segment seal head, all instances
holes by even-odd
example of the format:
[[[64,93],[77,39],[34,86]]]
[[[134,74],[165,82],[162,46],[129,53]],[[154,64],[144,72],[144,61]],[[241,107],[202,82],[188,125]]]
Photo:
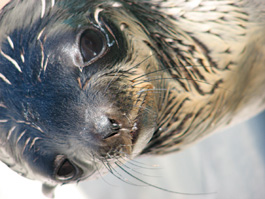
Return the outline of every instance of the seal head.
[[[43,5],[37,4],[33,1],[13,1],[6,7],[1,15],[0,29],[0,66],[0,80],[1,94],[0,99],[1,159],[14,170],[29,178],[38,179],[44,182],[48,193],[50,188],[59,184],[78,181],[101,174],[111,169],[117,164],[121,164],[139,154],[150,139],[154,130],[157,110],[155,97],[152,92],[141,93],[141,89],[151,89],[155,87],[143,77],[134,80],[139,74],[148,73],[148,66],[152,64],[151,51],[145,43],[140,56],[131,52],[142,39],[128,39],[132,31],[139,31],[139,37],[144,37],[144,33],[139,29],[126,31],[125,21],[117,21],[111,14],[108,9],[118,13],[119,5],[108,3],[92,3],[95,1],[56,1],[56,4],[50,3]]]

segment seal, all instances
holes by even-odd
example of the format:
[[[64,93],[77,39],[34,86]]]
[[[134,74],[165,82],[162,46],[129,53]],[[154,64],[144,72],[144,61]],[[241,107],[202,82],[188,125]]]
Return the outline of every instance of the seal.
[[[265,37],[265,15],[262,4],[250,4],[249,0],[237,1],[192,1],[158,0],[148,1],[126,0],[55,0],[29,1],[13,0],[2,9],[0,16],[0,159],[11,168],[25,177],[42,181],[44,194],[52,197],[54,186],[98,177],[137,156],[147,154],[163,154],[180,150],[196,142],[217,129],[256,114],[265,108]]]

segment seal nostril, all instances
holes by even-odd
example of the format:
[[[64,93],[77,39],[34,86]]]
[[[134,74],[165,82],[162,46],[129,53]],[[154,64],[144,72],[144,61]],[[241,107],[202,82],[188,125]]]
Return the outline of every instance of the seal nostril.
[[[121,125],[113,119],[108,118],[109,121],[111,125],[111,133],[110,133],[103,138],[106,139],[114,136],[118,134],[120,129],[121,129]]]
[[[112,129],[114,130],[118,130],[116,131],[120,130],[121,126],[120,124],[113,119],[111,119],[109,118],[110,123],[112,124]]]

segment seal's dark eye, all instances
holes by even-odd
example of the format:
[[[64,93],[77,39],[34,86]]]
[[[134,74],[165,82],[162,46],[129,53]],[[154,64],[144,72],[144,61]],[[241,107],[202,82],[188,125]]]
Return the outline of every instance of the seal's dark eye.
[[[101,32],[98,31],[100,30],[92,29],[87,29],[81,34],[80,41],[80,48],[84,63],[90,61],[98,56],[105,48],[105,41]]]
[[[78,169],[67,159],[60,155],[56,158],[55,162],[57,169],[56,167],[56,171],[55,175],[58,180],[65,181],[70,180],[74,178],[75,178],[78,173]]]
[[[76,171],[75,173],[75,167],[71,164],[72,163],[68,161],[70,160],[65,159],[67,160],[64,160],[60,166],[59,170],[57,172],[57,176],[63,178],[71,178],[75,175]]]

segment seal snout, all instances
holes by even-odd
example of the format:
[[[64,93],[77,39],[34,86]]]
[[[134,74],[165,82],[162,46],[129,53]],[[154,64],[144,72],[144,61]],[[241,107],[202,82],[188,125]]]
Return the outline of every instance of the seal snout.
[[[122,116],[121,116],[116,119],[117,115],[109,115],[100,113],[100,116],[90,118],[90,123],[86,132],[84,136],[90,137],[88,142],[93,154],[97,154],[100,158],[109,158],[114,155],[116,156],[120,156],[119,152],[120,153],[125,153],[130,156],[132,146],[132,142],[131,129],[129,122],[125,120],[121,120]]]
[[[100,116],[99,118],[95,118],[95,125],[97,129],[97,133],[99,133],[102,139],[105,140],[114,136],[118,134],[121,126],[121,124],[120,124],[113,119],[111,119],[106,116]]]

